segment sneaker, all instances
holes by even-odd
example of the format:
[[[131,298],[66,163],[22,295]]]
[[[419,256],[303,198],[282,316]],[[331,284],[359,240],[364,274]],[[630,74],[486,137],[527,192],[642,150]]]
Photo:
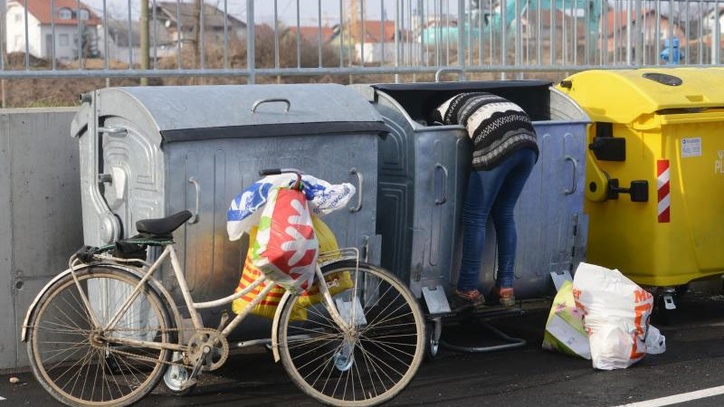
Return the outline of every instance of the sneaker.
[[[461,291],[456,289],[450,299],[451,306],[453,312],[458,312],[463,310],[475,308],[484,304],[485,300],[483,295],[479,291],[475,290],[467,291]]]
[[[503,306],[508,308],[514,306],[516,302],[514,294],[513,288],[498,288],[497,291],[499,303]]]

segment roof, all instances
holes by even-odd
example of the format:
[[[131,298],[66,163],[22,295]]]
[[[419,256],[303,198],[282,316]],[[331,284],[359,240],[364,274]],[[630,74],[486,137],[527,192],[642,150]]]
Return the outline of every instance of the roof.
[[[195,3],[156,2],[157,14],[159,11],[163,15],[157,15],[157,18],[164,17],[175,24],[180,16],[181,26],[189,27],[194,25],[195,15]],[[204,3],[203,13],[205,22],[204,23],[207,28],[224,28],[225,16],[229,23],[228,26],[231,28],[235,26],[245,28],[245,23],[229,14],[224,15],[224,11],[212,5]]]
[[[77,25],[78,23],[76,10],[83,9],[89,11],[89,19],[84,21],[84,25],[99,25],[102,23],[100,18],[94,13],[92,9],[83,3],[76,0],[54,0],[55,9],[59,10],[63,8],[67,8],[74,11],[72,19],[60,19],[57,13],[53,16],[50,0],[13,0],[8,4],[9,8],[14,3],[20,6],[27,8],[29,14],[36,18],[41,24],[48,25],[54,24],[57,25]]]
[[[331,40],[338,32],[339,28],[335,27],[324,26],[320,27],[316,26],[302,26],[298,27],[294,26],[288,28],[290,34],[296,36],[298,31],[302,39],[311,43],[318,43],[321,35],[321,43],[325,43]]]
[[[369,43],[390,42],[394,41],[395,35],[395,22],[387,20],[385,21],[372,21],[364,21],[364,29],[365,41],[363,42]],[[361,32],[354,32],[350,34],[356,42],[360,42],[362,34]]]

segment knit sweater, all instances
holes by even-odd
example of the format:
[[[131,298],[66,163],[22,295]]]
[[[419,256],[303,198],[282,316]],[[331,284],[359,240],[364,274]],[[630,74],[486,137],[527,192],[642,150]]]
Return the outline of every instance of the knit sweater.
[[[449,125],[458,124],[465,126],[473,144],[472,166],[474,170],[488,170],[493,168],[512,152],[522,148],[532,148],[538,157],[539,151],[536,135],[529,117],[519,106],[501,97],[483,92],[473,92],[456,95],[439,106],[433,114],[433,120]]]

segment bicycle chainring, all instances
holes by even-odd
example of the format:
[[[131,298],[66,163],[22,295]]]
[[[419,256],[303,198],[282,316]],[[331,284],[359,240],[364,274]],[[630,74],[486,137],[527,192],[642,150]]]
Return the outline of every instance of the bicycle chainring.
[[[195,366],[201,359],[204,359],[202,369],[205,371],[212,371],[218,369],[226,362],[229,352],[229,345],[227,339],[217,330],[209,328],[197,329],[187,344],[188,348],[185,354],[184,363],[191,366]],[[205,353],[203,349],[208,349],[209,351]]]

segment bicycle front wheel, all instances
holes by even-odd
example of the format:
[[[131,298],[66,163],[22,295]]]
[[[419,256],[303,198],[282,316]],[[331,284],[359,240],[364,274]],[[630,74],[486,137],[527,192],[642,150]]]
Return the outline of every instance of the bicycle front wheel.
[[[332,318],[323,301],[312,305],[309,296],[298,293],[287,301],[281,315],[279,336],[281,359],[293,382],[307,394],[326,404],[338,406],[368,406],[383,403],[394,397],[411,381],[420,365],[424,354],[425,326],[424,317],[416,300],[408,288],[387,272],[373,265],[351,261],[342,261],[326,266],[323,271],[333,297],[334,305],[349,328],[344,330]]]
[[[42,386],[59,401],[72,406],[122,406],[134,403],[153,389],[163,375],[172,352],[162,347],[171,342],[173,338],[173,324],[164,302],[157,292],[146,285],[123,313],[115,326],[108,330],[102,329],[116,314],[138,284],[139,278],[128,272],[110,267],[94,266],[74,272],[80,284],[78,286],[70,274],[58,281],[41,298],[28,327],[27,349],[33,373]],[[132,345],[137,341],[155,342],[154,347]],[[89,302],[89,308],[82,299],[81,290]]]

